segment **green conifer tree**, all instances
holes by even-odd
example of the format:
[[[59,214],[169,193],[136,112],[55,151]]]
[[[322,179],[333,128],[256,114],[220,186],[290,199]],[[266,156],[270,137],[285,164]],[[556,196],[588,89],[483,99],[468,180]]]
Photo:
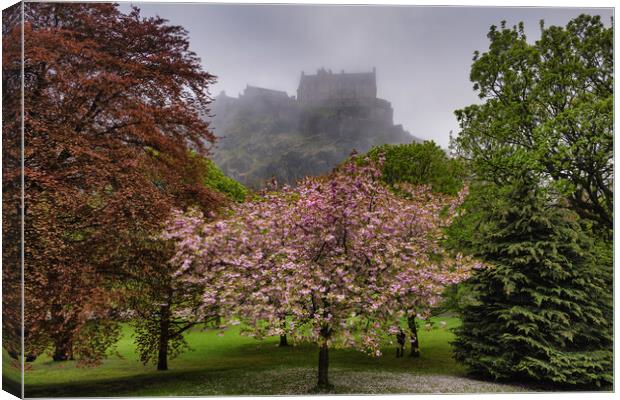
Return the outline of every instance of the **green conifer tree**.
[[[592,238],[582,226],[576,214],[563,207],[531,182],[522,178],[501,196],[497,196],[499,189],[495,189],[496,201],[480,201],[484,206],[479,212],[479,224],[473,224],[465,243],[472,253],[490,266],[475,272],[468,282],[471,298],[461,309],[463,324],[456,332],[455,357],[466,365],[473,374],[496,379],[517,379],[568,385],[604,386],[612,382],[613,347],[611,297],[608,284],[609,272],[601,262],[600,240],[594,245]],[[462,239],[465,232],[459,230]]]

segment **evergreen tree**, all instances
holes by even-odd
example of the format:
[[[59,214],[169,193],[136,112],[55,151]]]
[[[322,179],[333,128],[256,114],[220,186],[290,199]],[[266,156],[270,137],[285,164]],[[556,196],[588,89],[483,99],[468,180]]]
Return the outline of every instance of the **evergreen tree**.
[[[470,227],[463,230],[453,229],[462,240],[458,245],[469,247],[472,253],[490,266],[475,272],[468,282],[470,289],[469,303],[462,308],[463,325],[456,331],[455,356],[476,375],[498,379],[522,379],[566,385],[604,385],[612,382],[612,330],[611,294],[607,281],[609,272],[599,265],[605,253],[596,248],[575,213],[563,208],[530,181],[522,178],[515,184],[502,190],[503,196],[498,196],[499,189],[494,189],[495,201],[479,197],[478,223],[472,224],[475,212],[460,222]]]

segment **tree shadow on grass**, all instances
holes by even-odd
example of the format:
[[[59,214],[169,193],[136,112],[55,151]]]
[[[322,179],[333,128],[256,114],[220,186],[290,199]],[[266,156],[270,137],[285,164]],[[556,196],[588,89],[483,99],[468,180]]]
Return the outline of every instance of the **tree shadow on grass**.
[[[226,357],[216,356],[204,359],[204,368],[190,367],[175,368],[174,363],[168,371],[156,371],[154,365],[152,371],[123,377],[105,378],[84,378],[79,380],[40,384],[26,384],[25,391],[26,397],[95,397],[141,395],[182,395],[210,383],[209,391],[219,390],[211,395],[224,394],[245,394],[244,385],[249,384],[239,378],[249,371],[257,371],[279,367],[313,366],[315,359],[309,355],[314,353],[315,346],[309,345],[292,346],[283,348],[262,343],[260,344],[244,344],[237,347],[234,351],[226,352]]]
[[[155,371],[141,375],[134,375],[130,377],[102,379],[95,380],[91,379],[74,382],[68,382],[48,384],[25,384],[25,397],[103,397],[132,395],[137,391],[143,390],[158,393],[160,389],[168,395],[176,395],[174,388],[186,385],[195,385],[216,377],[220,377],[235,370],[231,368],[212,369],[190,371],[186,370],[168,371]]]

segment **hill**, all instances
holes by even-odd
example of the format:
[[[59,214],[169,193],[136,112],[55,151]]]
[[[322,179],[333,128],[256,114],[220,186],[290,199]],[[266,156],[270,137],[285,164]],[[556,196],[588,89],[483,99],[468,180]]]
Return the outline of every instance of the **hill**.
[[[327,173],[349,155],[352,151],[365,152],[375,145],[409,143],[418,140],[405,131],[401,125],[394,125],[392,118],[393,111],[389,102],[376,97],[376,86],[375,73],[336,74],[320,69],[317,75],[302,75],[297,97],[289,97],[286,92],[248,86],[238,98],[230,97],[223,92],[214,99],[211,119],[212,127],[219,140],[214,152],[214,160],[225,174],[249,187],[258,188],[274,178],[280,183],[294,184],[301,177]]]

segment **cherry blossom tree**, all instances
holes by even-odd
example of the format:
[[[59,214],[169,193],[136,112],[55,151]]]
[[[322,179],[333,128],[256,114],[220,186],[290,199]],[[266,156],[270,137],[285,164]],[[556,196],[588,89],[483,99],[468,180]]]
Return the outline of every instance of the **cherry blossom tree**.
[[[462,203],[468,191],[466,187],[454,197],[432,191],[431,185],[420,185],[414,186],[401,182],[396,188],[401,194],[407,197],[403,210],[412,222],[409,227],[408,240],[416,242],[417,247],[426,251],[417,254],[414,260],[405,254],[402,259],[401,270],[397,273],[396,283],[392,289],[400,304],[407,321],[410,341],[410,356],[416,357],[420,355],[416,323],[416,318],[429,318],[432,308],[439,304],[445,288],[466,279],[470,268],[459,268],[460,265],[472,266],[470,259],[464,260],[461,254],[451,257],[440,243],[443,236],[443,228],[449,226],[456,213],[456,207]],[[399,333],[393,329],[392,334]]]
[[[177,215],[165,237],[178,239],[178,252],[174,261],[180,265],[179,274],[205,283],[204,307],[217,306],[232,321],[243,321],[255,337],[289,333],[294,340],[314,342],[319,346],[318,389],[328,389],[328,352],[330,347],[354,347],[374,356],[381,356],[381,345],[388,333],[396,330],[408,310],[435,303],[444,286],[464,279],[475,263],[462,257],[452,257],[440,248],[441,228],[454,213],[463,196],[452,197],[432,194],[426,187],[404,187],[409,196],[397,196],[380,183],[380,171],[372,161],[362,165],[349,161],[328,176],[304,179],[295,189],[286,186],[277,192],[259,194],[254,200],[235,206],[227,217],[214,222],[204,222],[200,215]]]

